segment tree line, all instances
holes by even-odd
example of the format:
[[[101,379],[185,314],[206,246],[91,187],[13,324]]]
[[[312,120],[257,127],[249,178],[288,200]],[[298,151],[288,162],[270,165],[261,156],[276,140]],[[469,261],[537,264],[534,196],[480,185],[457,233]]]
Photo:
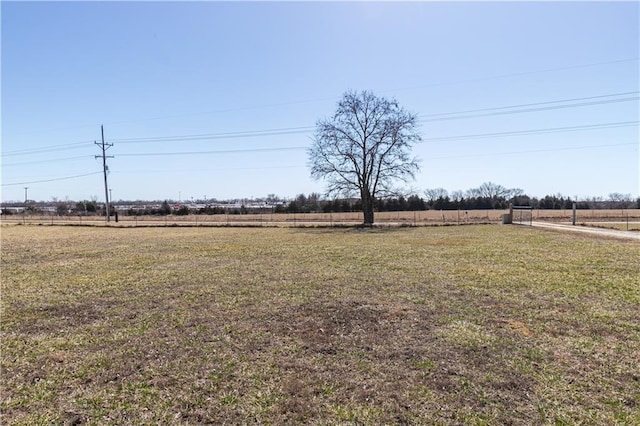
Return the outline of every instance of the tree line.
[[[527,206],[537,209],[572,209],[575,202],[578,209],[613,209],[640,208],[640,198],[633,200],[630,194],[611,193],[607,199],[600,197],[593,197],[589,199],[577,201],[561,194],[549,195],[539,198],[525,194],[520,188],[508,188],[488,181],[477,188],[473,188],[466,191],[454,191],[450,193],[442,188],[426,189],[423,196],[415,194],[406,196],[389,197],[375,200],[374,207],[377,212],[394,211],[452,210],[473,210],[506,209],[511,205],[518,206]],[[308,195],[300,194],[287,204],[279,206],[278,213],[344,212],[361,211],[362,207],[360,199],[323,199],[316,192]]]
[[[463,191],[448,191],[442,188],[426,189],[423,194],[401,195],[374,200],[374,208],[376,212],[399,211],[447,210],[474,210],[507,209],[510,204],[517,206],[529,206],[535,209],[572,209],[574,201],[579,209],[617,209],[640,208],[640,197],[634,200],[630,194],[612,193],[607,197],[593,197],[579,201],[559,194],[549,195],[539,198],[530,196],[517,188],[509,188],[487,181],[478,187]],[[111,205],[112,215],[118,210],[123,214],[131,216],[154,216],[200,214],[206,215],[223,214],[288,213],[333,213],[362,211],[361,198],[346,198],[332,199],[324,197],[318,193],[307,194],[300,194],[288,201],[271,194],[265,198],[250,200],[238,207],[228,207],[223,204],[207,204],[203,207],[195,207],[166,200],[139,208],[130,208],[123,210],[117,205]],[[104,207],[95,200],[75,202],[67,200],[61,201],[56,199],[51,203],[45,203],[55,207],[55,213],[62,216],[71,214],[86,215],[104,215]],[[42,207],[33,203],[27,206],[27,212],[32,213],[42,212]],[[2,214],[8,215],[13,214],[11,210],[3,209]]]

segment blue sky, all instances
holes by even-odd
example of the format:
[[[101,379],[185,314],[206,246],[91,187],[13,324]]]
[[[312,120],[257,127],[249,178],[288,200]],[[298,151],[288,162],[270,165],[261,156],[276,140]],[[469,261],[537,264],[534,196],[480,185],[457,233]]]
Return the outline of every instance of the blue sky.
[[[425,188],[470,189],[488,181],[522,189],[533,197],[560,193],[569,197],[605,196],[615,191],[639,196],[639,2],[493,2],[355,3],[192,2],[2,2],[2,201],[24,199],[24,186],[28,186],[31,200],[104,198],[100,161],[95,158],[102,123],[109,148],[109,182],[115,200],[261,197],[271,193],[290,198],[299,193],[324,192],[323,182],[310,180],[306,153],[316,120],[330,116],[345,90],[373,90],[377,95],[396,98],[403,107],[419,115],[423,141],[412,151],[423,161],[416,180],[406,185],[420,194]]]

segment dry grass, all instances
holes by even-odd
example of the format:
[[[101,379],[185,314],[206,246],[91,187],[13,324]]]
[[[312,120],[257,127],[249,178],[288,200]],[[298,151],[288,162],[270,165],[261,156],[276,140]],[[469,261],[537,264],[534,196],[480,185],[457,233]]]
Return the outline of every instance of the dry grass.
[[[640,333],[637,243],[538,231],[527,227],[480,226],[362,230],[349,229],[151,228],[130,229],[4,226],[2,230],[2,424],[114,424],[285,423],[330,424],[640,424]]]
[[[611,229],[625,231],[640,231],[640,222],[633,222],[594,222],[582,223],[586,226],[602,228],[607,229]]]
[[[578,209],[576,212],[577,221],[589,222],[604,221],[615,221],[626,220],[627,217],[632,221],[637,221],[640,217],[640,209],[594,209],[582,210]],[[572,209],[560,209],[558,210],[533,210],[533,216],[534,220],[549,220],[572,221]]]
[[[297,213],[233,214],[169,216],[132,216],[120,215],[118,225],[112,217],[111,226],[129,227],[134,226],[169,226],[176,225],[201,226],[242,225],[265,226],[281,226],[330,225],[355,224],[362,223],[363,217],[362,212],[347,212],[343,213]],[[416,225],[437,224],[497,223],[507,211],[497,210],[450,210],[448,211],[427,211],[377,212],[375,218],[377,223],[410,224]],[[32,224],[49,224],[104,225],[104,217],[90,216],[66,216],[14,215],[2,217],[2,222],[9,224],[23,223]]]
[[[344,213],[250,214],[243,215],[227,214],[212,215],[160,216],[132,216],[120,215],[118,224],[112,219],[110,226],[129,227],[156,226],[257,226],[265,227],[272,226],[334,226],[358,224],[363,220],[361,212]],[[380,212],[375,215],[376,224],[385,224],[416,225],[488,224],[501,223],[503,214],[509,210],[429,210],[425,211]],[[2,223],[9,224],[21,223],[51,225],[78,225],[101,226],[105,224],[104,217],[90,216],[65,216],[13,215],[1,217]],[[614,210],[578,210],[577,217],[578,223],[589,224],[596,222],[630,221],[631,224],[640,222],[640,209]],[[572,210],[533,210],[532,216],[534,220],[561,222],[572,222]]]

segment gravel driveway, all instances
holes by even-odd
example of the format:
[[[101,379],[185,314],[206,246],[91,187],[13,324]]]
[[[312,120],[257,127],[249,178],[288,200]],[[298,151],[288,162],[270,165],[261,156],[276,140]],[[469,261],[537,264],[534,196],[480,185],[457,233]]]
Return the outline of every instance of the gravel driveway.
[[[640,232],[616,230],[581,226],[568,225],[545,222],[532,221],[531,226],[562,231],[577,232],[585,233],[607,237],[633,239],[640,241]]]

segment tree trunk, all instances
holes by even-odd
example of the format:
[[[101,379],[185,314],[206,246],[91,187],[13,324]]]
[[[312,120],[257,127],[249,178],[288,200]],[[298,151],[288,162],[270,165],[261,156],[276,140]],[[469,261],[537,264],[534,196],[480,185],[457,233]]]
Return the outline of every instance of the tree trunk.
[[[373,225],[374,221],[374,198],[367,194],[362,196],[362,208],[364,216],[364,220],[363,225],[365,226],[369,226]]]

